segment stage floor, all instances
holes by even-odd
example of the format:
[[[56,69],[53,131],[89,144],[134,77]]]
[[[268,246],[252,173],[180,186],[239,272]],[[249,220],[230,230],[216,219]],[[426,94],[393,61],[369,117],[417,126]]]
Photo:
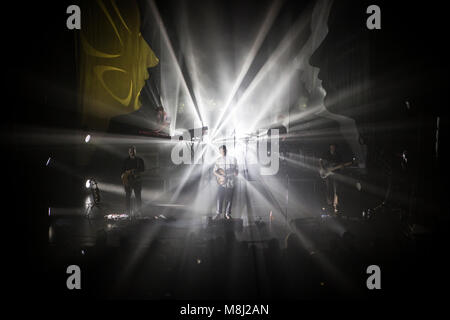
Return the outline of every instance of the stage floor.
[[[411,270],[419,270],[418,258],[431,253],[430,246],[417,247],[423,240],[410,238],[396,221],[396,213],[387,211],[368,220],[339,216],[335,217],[323,215],[286,220],[283,216],[277,216],[271,221],[268,217],[249,221],[242,218],[211,220],[211,215],[203,215],[176,207],[149,207],[141,217],[109,219],[98,213],[89,218],[85,215],[85,208],[51,208],[48,218],[48,240],[40,258],[41,272],[45,275],[42,279],[56,296],[60,291],[64,296],[77,295],[85,297],[167,299],[228,299],[267,298],[274,299],[364,297],[368,294],[366,283],[366,267],[375,263],[383,269],[384,283],[395,280],[388,292],[394,295],[408,283]],[[80,266],[84,273],[84,290],[75,294],[65,289],[66,267],[74,264]],[[407,274],[403,273],[405,264],[416,264]]]

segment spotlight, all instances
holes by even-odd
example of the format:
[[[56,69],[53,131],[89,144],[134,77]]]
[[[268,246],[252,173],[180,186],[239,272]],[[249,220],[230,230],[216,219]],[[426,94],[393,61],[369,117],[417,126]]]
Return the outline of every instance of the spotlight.
[[[91,190],[93,202],[91,205],[98,205],[100,202],[100,190],[99,190],[97,181],[93,178],[92,178],[88,180],[89,182],[89,187]]]
[[[91,138],[90,134],[86,135],[85,139],[85,143],[88,143],[89,142]]]
[[[411,108],[409,101],[405,101],[406,106],[408,110]]]
[[[89,219],[93,216],[92,211],[95,208],[99,209],[100,207],[100,190],[99,190],[97,181],[93,178],[91,178],[87,180],[85,185],[87,189],[90,189],[92,198],[92,202],[90,196],[88,196],[85,202],[86,210],[86,215]]]
[[[372,209],[368,209],[363,211],[362,212],[362,218],[365,219],[371,219],[371,218],[373,214],[373,210]]]
[[[51,157],[49,157],[46,163],[46,166],[48,166],[51,160]]]
[[[88,196],[85,201],[85,207],[87,208],[92,205],[92,203],[90,197],[91,196]]]

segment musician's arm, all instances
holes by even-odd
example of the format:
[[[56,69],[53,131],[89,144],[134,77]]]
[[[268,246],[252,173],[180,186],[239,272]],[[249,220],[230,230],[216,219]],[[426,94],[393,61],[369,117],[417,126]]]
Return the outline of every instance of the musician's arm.
[[[218,168],[219,170],[217,163],[214,165],[213,172],[213,174],[217,177],[221,177],[221,175],[217,173]]]
[[[144,172],[145,170],[145,165],[143,159],[139,159],[137,171],[140,172]]]

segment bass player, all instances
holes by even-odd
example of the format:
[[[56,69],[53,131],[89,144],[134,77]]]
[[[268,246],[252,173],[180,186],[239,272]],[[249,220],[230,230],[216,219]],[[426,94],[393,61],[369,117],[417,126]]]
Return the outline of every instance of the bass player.
[[[134,191],[137,207],[137,211],[140,212],[141,208],[141,195],[142,185],[141,174],[145,169],[144,162],[142,158],[136,156],[136,146],[130,146],[128,152],[129,156],[123,162],[121,178],[124,186],[126,197],[126,208],[127,214],[131,214],[130,209],[130,205],[131,195],[132,191]]]
[[[319,161],[319,170],[321,178],[325,180],[326,194],[326,201],[328,206],[333,208],[335,214],[338,212],[339,188],[338,182],[336,178],[335,173],[341,169],[352,164],[354,161],[343,163],[340,154],[336,150],[336,143],[329,143],[329,150],[323,154]]]

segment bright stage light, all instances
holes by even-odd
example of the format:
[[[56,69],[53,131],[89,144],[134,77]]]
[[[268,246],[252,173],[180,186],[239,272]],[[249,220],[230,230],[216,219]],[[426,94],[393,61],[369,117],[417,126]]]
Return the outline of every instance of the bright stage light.
[[[46,166],[48,166],[51,160],[51,157],[49,157],[46,163]]]
[[[85,200],[85,207],[88,207],[92,204],[90,196],[88,196]]]
[[[91,182],[89,178],[88,180],[86,180],[85,186],[87,187],[85,188],[90,188]]]
[[[87,135],[86,135],[85,139],[85,143],[88,143],[90,141],[91,137],[89,134]]]

